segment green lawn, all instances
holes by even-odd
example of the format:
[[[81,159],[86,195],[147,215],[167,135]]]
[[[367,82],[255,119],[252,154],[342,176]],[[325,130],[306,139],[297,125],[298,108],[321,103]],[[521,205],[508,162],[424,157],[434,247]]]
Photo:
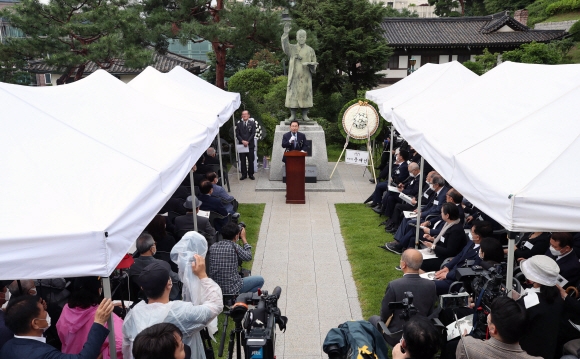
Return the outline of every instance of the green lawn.
[[[385,218],[379,216],[363,204],[335,204],[342,234],[344,239],[349,261],[351,265],[361,305],[363,317],[367,319],[372,315],[379,315],[381,303],[387,285],[390,281],[401,277],[402,273],[393,268],[399,264],[400,256],[377,247],[393,240],[393,235],[385,232],[383,226],[378,226]]]
[[[248,242],[252,247],[253,254],[255,252],[260,228],[264,211],[265,204],[249,204],[239,203],[238,211],[240,214],[240,222],[244,222],[246,224],[247,238]],[[218,331],[214,336],[217,342],[212,342],[213,351],[216,358],[218,357],[218,350],[221,339],[223,322],[225,315],[221,313],[218,317]],[[223,357],[227,357],[227,351],[229,339],[229,332],[234,326],[231,320],[228,326],[228,332],[226,333]],[[249,262],[244,262],[243,267],[250,269],[252,268],[253,259]]]

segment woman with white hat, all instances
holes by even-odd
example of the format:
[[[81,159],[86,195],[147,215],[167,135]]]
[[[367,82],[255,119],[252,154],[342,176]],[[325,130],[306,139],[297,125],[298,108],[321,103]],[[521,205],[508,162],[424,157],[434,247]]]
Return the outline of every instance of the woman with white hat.
[[[532,287],[527,290],[520,300],[526,308],[527,318],[527,328],[526,332],[520,341],[521,347],[530,355],[543,357],[545,359],[552,359],[556,351],[558,330],[563,309],[563,301],[556,286],[559,273],[559,268],[555,261],[547,256],[543,255],[537,255],[521,262],[520,267],[528,282]]]

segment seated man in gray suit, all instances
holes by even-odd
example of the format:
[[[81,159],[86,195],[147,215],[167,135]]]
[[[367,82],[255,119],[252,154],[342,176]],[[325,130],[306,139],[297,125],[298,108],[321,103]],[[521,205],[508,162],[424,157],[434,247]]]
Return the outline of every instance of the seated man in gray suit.
[[[426,317],[432,314],[435,302],[437,301],[436,288],[434,282],[420,277],[419,272],[423,261],[421,253],[415,249],[406,249],[401,256],[400,266],[404,274],[402,278],[390,282],[387,287],[382,303],[380,316],[372,316],[369,320],[370,323],[378,327],[379,320],[386,323],[388,328],[391,333],[401,331],[405,319],[401,318],[402,309],[389,309],[389,303],[402,301],[405,297],[405,292],[412,292],[414,297],[413,304],[417,310],[417,314]],[[392,347],[400,341],[402,332],[394,336],[388,336],[384,335],[386,341]]]

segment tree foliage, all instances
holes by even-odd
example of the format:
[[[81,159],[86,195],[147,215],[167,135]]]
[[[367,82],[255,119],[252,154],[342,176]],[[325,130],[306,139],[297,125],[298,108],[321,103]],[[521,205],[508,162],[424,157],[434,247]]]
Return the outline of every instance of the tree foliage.
[[[567,62],[566,55],[572,46],[573,45],[572,41],[568,39],[568,40],[559,41],[546,44],[542,43],[532,42],[528,44],[523,44],[517,49],[505,52],[502,55],[502,60],[524,63],[543,64],[561,64]]]
[[[572,12],[580,10],[580,0],[559,0],[547,6],[545,11],[550,17],[556,14]]]
[[[499,53],[492,53],[486,48],[484,50],[482,55],[475,55],[475,61],[467,61],[462,64],[474,72],[478,75],[482,75],[496,66],[498,57],[499,57]]]
[[[508,10],[513,13],[516,10],[525,8],[534,2],[534,0],[484,0],[485,10],[490,14],[497,13],[503,11]]]
[[[429,5],[436,7],[434,11],[437,16],[444,17],[454,17],[461,16],[461,12],[460,3],[458,0],[428,0]]]
[[[144,35],[148,33],[140,16],[140,6],[130,5],[128,0],[54,0],[45,5],[36,0],[23,0],[21,3],[1,11],[0,16],[6,18],[15,27],[23,31],[26,37],[21,38],[9,38],[3,51],[11,52],[18,55],[23,60],[33,58],[41,59],[47,64],[55,67],[64,74],[59,80],[59,84],[73,76],[76,81],[82,77],[87,64],[92,61],[105,70],[120,61],[131,67],[142,67],[150,63],[152,52],[145,47],[148,43]]]
[[[403,8],[399,10],[389,6],[386,7],[385,17],[418,17],[418,13],[414,10],[410,10],[409,8]]]
[[[534,24],[539,23],[547,19],[550,16],[546,12],[547,6],[558,1],[559,0],[538,0],[527,6],[529,14],[528,21],[528,26],[533,27]]]
[[[295,21],[298,28],[303,28],[310,32],[309,37],[315,36],[318,43],[311,45],[315,50],[319,64],[314,82],[318,88],[326,94],[337,92],[351,91],[355,94],[359,89],[376,87],[381,76],[375,73],[382,70],[393,52],[388,46],[386,39],[383,37],[380,25],[388,11],[381,3],[375,4],[365,0],[303,0],[291,14]]]
[[[218,87],[223,88],[228,62],[232,63],[231,69],[239,69],[245,66],[254,54],[262,48],[273,50],[280,49],[279,38],[281,31],[279,14],[275,8],[279,1],[266,2],[265,6],[260,6],[256,0],[249,5],[235,1],[218,0],[213,2],[205,0],[144,0],[144,8],[147,15],[147,25],[156,32],[158,38],[177,38],[184,44],[187,40],[197,42],[206,40],[211,42],[213,51],[213,63],[215,67],[215,83]],[[166,50],[167,44],[163,43],[162,47]]]

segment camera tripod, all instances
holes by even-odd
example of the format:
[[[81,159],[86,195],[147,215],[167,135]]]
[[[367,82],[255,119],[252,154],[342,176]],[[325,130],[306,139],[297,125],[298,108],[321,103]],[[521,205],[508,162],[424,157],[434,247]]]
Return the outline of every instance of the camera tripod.
[[[232,297],[227,304],[230,304],[228,310],[224,312],[225,316],[218,354],[219,357],[223,357],[223,353],[225,342],[225,338],[230,316],[234,322],[235,326],[230,332],[230,337],[228,345],[228,359],[232,359],[233,355],[234,343],[236,346],[236,359],[242,359],[241,349],[244,332],[242,325],[242,321],[247,309],[247,307],[232,306]]]

